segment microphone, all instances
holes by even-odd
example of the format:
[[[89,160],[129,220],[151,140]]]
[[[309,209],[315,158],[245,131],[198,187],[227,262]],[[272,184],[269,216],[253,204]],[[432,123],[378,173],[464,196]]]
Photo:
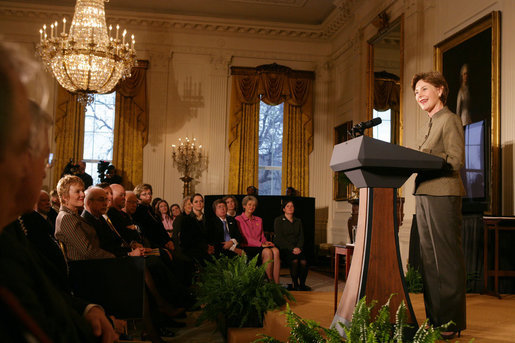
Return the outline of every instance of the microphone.
[[[353,126],[352,131],[352,136],[356,136],[357,133],[361,135],[363,135],[364,130],[378,125],[382,123],[382,119],[379,117],[377,117],[365,122],[361,122]]]

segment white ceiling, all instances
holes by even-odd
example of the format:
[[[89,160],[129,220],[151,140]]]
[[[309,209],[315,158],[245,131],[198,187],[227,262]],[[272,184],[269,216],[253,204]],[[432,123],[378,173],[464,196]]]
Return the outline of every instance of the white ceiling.
[[[106,11],[113,10],[121,10],[135,12],[144,12],[191,16],[200,17],[242,20],[249,20],[297,24],[319,25],[327,18],[336,7],[333,0],[110,0],[106,4]],[[66,6],[73,7],[76,0],[17,0],[17,2],[31,4]]]

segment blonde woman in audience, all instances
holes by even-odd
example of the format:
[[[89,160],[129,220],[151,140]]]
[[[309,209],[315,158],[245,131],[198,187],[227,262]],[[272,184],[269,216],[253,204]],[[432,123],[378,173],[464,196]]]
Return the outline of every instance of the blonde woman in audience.
[[[226,203],[227,207],[227,215],[232,217],[236,217],[237,216],[238,206],[238,202],[236,198],[234,196],[230,195],[229,196],[225,196],[222,200]]]
[[[84,206],[85,193],[84,192],[84,183],[78,176],[66,175],[57,183],[57,189],[61,204],[60,211],[56,220],[55,237],[65,245],[68,260],[86,260],[91,259],[114,258],[114,254],[100,248],[100,242],[94,228],[85,222],[80,215]]]
[[[256,197],[250,195],[243,197],[242,204],[244,209],[243,213],[235,218],[242,234],[246,241],[242,245],[247,255],[251,258],[259,254],[261,255],[262,262],[265,263],[272,260],[267,266],[266,270],[269,280],[279,283],[280,263],[279,250],[275,247],[274,243],[266,240],[263,229],[263,224],[261,218],[253,215],[258,203]]]

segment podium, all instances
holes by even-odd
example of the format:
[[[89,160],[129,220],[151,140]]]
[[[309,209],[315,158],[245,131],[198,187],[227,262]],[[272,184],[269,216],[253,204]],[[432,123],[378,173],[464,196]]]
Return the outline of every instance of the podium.
[[[408,311],[408,323],[418,326],[406,287],[399,249],[397,212],[396,207],[396,189],[403,185],[412,173],[443,169],[445,162],[442,158],[364,136],[361,136],[335,146],[330,164],[333,171],[343,171],[353,184],[360,189],[358,224],[353,259],[346,285],[331,327],[335,327],[343,336],[343,330],[337,323],[350,324],[355,306],[362,297],[366,296],[367,303],[376,299],[378,303],[372,312],[372,318],[374,318],[380,306],[386,302],[391,294],[395,294],[390,301],[390,318],[394,321],[397,309],[403,299]]]

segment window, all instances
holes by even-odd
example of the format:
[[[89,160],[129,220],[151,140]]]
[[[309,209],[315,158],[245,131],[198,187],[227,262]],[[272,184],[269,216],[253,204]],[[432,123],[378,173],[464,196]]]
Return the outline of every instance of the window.
[[[85,120],[84,146],[83,159],[86,163],[86,172],[92,176],[94,185],[100,182],[97,170],[97,163],[102,160],[111,162],[113,157],[114,129],[116,92],[107,94],[95,94],[93,103],[86,107]]]
[[[258,179],[258,187],[260,195],[281,195],[282,168],[282,153],[283,131],[283,104],[275,106],[270,106],[261,101],[260,106],[259,129],[258,156],[259,154]]]
[[[392,143],[392,126],[391,113],[392,113],[391,109],[384,111],[376,111],[374,108],[373,113],[373,118],[380,117],[382,120],[381,124],[377,125],[378,126],[373,127],[373,138],[375,138],[387,142]]]

